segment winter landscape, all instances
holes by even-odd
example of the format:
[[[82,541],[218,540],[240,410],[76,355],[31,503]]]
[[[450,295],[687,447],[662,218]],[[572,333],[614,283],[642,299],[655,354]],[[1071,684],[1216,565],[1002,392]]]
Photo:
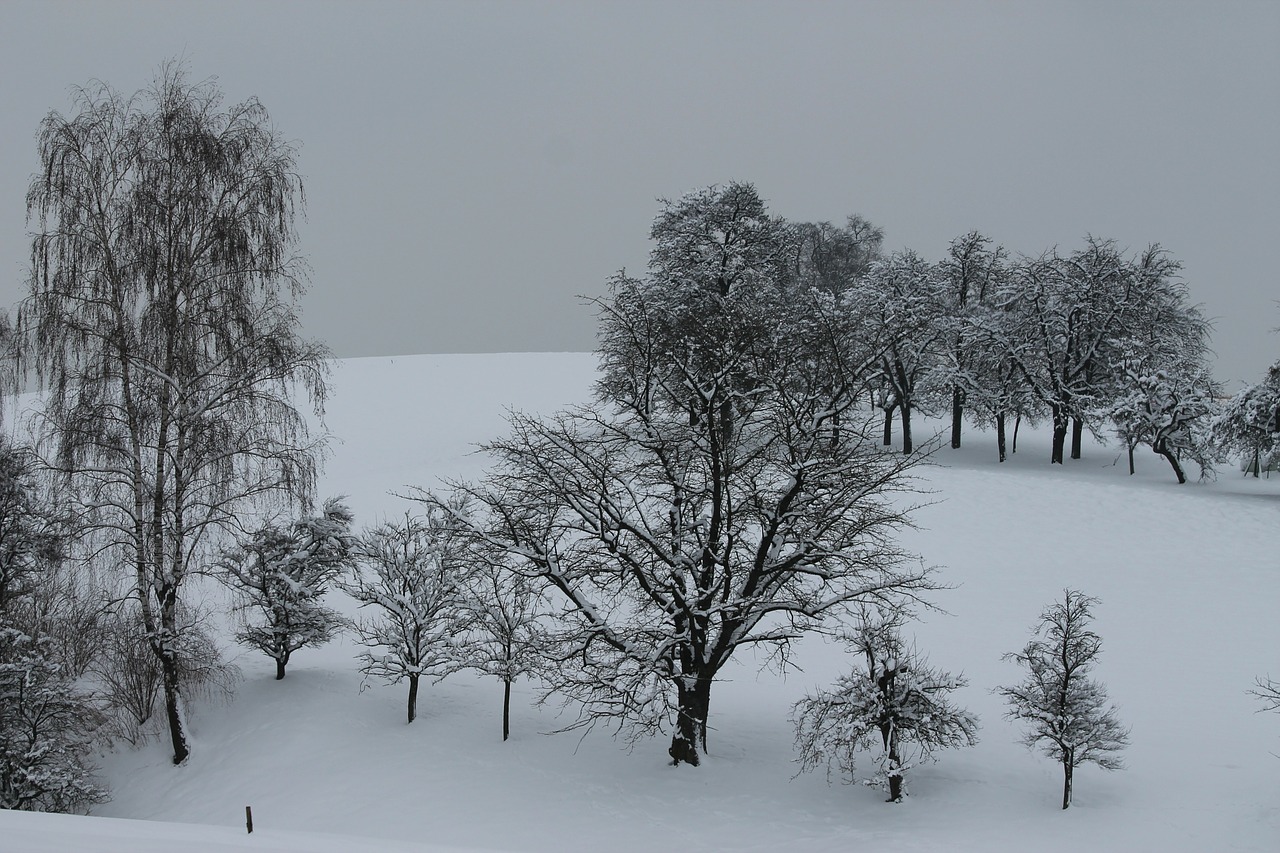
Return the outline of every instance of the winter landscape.
[[[1161,459],[1146,451],[1131,478],[1116,446],[1087,445],[1082,459],[1066,470],[1048,467],[1049,438],[1042,428],[1020,438],[1018,453],[1002,466],[995,459],[992,434],[970,433],[962,450],[941,449],[923,477],[934,493],[903,542],[940,568],[940,580],[954,587],[931,596],[947,614],[926,614],[911,630],[934,664],[968,676],[957,699],[981,718],[980,742],[915,770],[906,803],[890,806],[879,789],[828,783],[822,771],[798,776],[788,716],[791,704],[855,663],[840,645],[814,639],[797,654],[799,670],[780,678],[744,657],[717,687],[709,754],[702,768],[671,768],[661,737],[627,748],[604,733],[543,735],[565,722],[550,709],[533,709],[531,685],[517,681],[510,741],[501,741],[501,684],[466,672],[423,689],[419,720],[404,724],[404,686],[362,686],[350,639],[299,652],[282,682],[265,655],[226,646],[245,675],[232,701],[193,709],[191,762],[175,769],[162,739],[100,760],[114,799],[92,810],[106,821],[0,811],[6,849],[38,851],[251,850],[661,850],[676,839],[689,850],[834,851],[869,844],[885,850],[1269,850],[1280,832],[1280,721],[1245,692],[1258,674],[1275,673],[1280,624],[1273,616],[1280,587],[1274,554],[1259,545],[1272,536],[1280,503],[1280,478],[1254,480],[1225,469],[1216,483],[1175,484]],[[585,400],[596,369],[590,354],[523,354],[361,359],[338,364],[327,422],[338,437],[320,493],[347,494],[365,524],[412,508],[387,492],[482,471],[471,443],[502,434],[506,406],[538,411]],[[1072,809],[1060,811],[1060,769],[1019,745],[1020,726],[1002,719],[1003,703],[990,689],[1017,679],[1017,669],[1000,656],[1020,647],[1041,608],[1069,584],[1099,597],[1096,628],[1106,642],[1098,670],[1133,734],[1123,771],[1081,770]],[[255,834],[243,831],[244,805],[254,806]]]
[[[668,5],[650,37],[649,5],[546,4],[267,5],[254,36],[271,49],[290,114],[170,58],[135,92],[92,77],[34,120],[21,191],[0,161],[0,208],[25,206],[25,232],[0,214],[0,287],[21,286],[0,317],[0,851],[58,851],[509,851],[1275,851],[1280,844],[1280,359],[1280,329],[1259,334],[1261,246],[1275,211],[1275,167],[1249,95],[1280,74],[1259,21],[1280,17],[1244,4],[1187,21],[1127,5],[1112,11],[971,5],[898,17],[897,6]],[[888,238],[875,210],[833,209],[827,196],[878,203],[923,243]],[[633,190],[598,176],[657,176],[653,202],[638,226]],[[242,16],[194,4],[177,16],[200,33]],[[744,174],[742,164],[771,168],[788,212]],[[320,142],[312,159],[287,131],[297,115]],[[85,5],[67,32],[94,31],[102,9]],[[52,29],[34,3],[18,9],[32,34]],[[981,115],[1051,134],[1013,138]],[[924,52],[919,62],[876,35],[875,26]],[[1221,62],[1173,46],[1209,41]],[[852,157],[874,181],[843,183]],[[865,78],[853,97],[824,81]],[[875,129],[858,137],[816,115]],[[752,115],[745,134],[717,116]],[[1242,56],[1244,72],[1206,80]],[[723,27],[718,11],[754,10]],[[1111,66],[1110,43],[1135,52]]]

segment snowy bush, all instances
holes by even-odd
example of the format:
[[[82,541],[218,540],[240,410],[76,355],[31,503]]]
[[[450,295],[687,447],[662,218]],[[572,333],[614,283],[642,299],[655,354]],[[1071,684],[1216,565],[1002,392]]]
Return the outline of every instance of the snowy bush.
[[[97,784],[90,761],[94,740],[103,723],[103,717],[86,695],[78,692],[51,657],[47,641],[37,640],[14,628],[0,625],[0,808],[36,811],[75,812],[107,799],[106,791]]]
[[[1070,806],[1074,768],[1089,761],[1107,770],[1120,769],[1123,765],[1117,754],[1128,744],[1129,732],[1119,721],[1114,707],[1108,707],[1105,687],[1088,677],[1101,649],[1101,637],[1086,628],[1092,617],[1091,610],[1098,600],[1068,588],[1062,602],[1056,602],[1044,610],[1034,638],[1021,651],[1004,656],[1027,669],[1027,676],[1017,685],[998,689],[1010,706],[1007,717],[1026,722],[1029,727],[1022,741],[1030,749],[1040,746],[1046,755],[1060,762],[1064,771],[1063,810]]]
[[[906,794],[905,773],[924,760],[935,760],[935,750],[976,744],[977,717],[949,702],[948,693],[967,684],[963,678],[931,667],[902,641],[901,630],[903,618],[901,612],[864,611],[860,622],[848,642],[865,660],[865,669],[857,668],[839,679],[832,690],[822,690],[797,702],[792,713],[802,772],[825,763],[829,773],[833,767],[850,780],[856,780],[855,753],[879,748],[875,772],[861,781],[887,790],[891,802],[900,802]]]

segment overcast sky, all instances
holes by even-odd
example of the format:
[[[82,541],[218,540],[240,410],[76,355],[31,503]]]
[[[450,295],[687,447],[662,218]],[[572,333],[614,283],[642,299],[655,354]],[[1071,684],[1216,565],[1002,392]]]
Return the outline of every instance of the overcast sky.
[[[1015,252],[1072,249],[1090,232],[1137,250],[1158,241],[1181,260],[1193,296],[1215,320],[1219,377],[1256,380],[1280,354],[1280,262],[1280,2],[603,2],[330,3],[318,2],[2,2],[0,6],[0,303],[13,305],[24,291],[29,241],[23,195],[37,163],[34,133],[46,112],[70,109],[70,87],[98,78],[127,93],[145,88],[165,58],[184,57],[192,80],[216,77],[229,103],[257,95],[282,133],[299,141],[309,208],[300,246],[314,270],[303,313],[306,330],[344,356],[430,352],[588,350],[594,346],[594,318],[574,296],[599,294],[612,271],[643,268],[657,199],[718,182],[751,180],[776,214],[799,220],[841,220],[856,211],[885,228],[887,245],[939,258],[952,237],[977,228]]]

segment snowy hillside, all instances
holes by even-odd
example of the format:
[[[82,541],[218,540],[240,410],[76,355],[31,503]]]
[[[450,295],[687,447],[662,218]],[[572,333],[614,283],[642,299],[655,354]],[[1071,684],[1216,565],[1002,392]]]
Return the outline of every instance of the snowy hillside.
[[[283,682],[263,655],[232,649],[245,676],[232,703],[195,709],[190,764],[174,768],[161,742],[104,757],[101,767],[114,796],[96,815],[164,822],[147,824],[0,813],[0,848],[7,850],[410,850],[612,851],[1275,850],[1280,831],[1280,715],[1261,713],[1247,690],[1258,675],[1280,676],[1280,560],[1274,539],[1280,515],[1280,479],[1254,480],[1224,469],[1217,483],[1176,485],[1164,461],[1143,450],[1138,475],[1130,478],[1116,448],[1086,443],[1084,460],[1050,468],[1046,433],[1023,430],[1016,456],[1000,466],[991,436],[969,430],[963,451],[940,450],[923,478],[933,493],[906,540],[950,585],[932,598],[940,609],[912,627],[919,648],[936,665],[969,678],[955,698],[981,718],[980,744],[912,772],[907,802],[891,806],[877,789],[828,783],[822,772],[796,777],[788,708],[806,692],[829,683],[853,663],[841,646],[812,639],[799,648],[802,671],[779,676],[743,658],[712,694],[709,758],[701,768],[667,766],[666,740],[643,741],[632,749],[607,734],[544,736],[559,724],[555,708],[532,708],[530,685],[516,683],[511,742],[501,742],[501,684],[467,673],[423,688],[417,723],[404,725],[404,686],[361,685],[350,638],[297,653]],[[321,495],[345,494],[363,526],[412,508],[391,493],[412,485],[436,486],[440,477],[475,477],[485,466],[470,445],[502,433],[505,408],[546,412],[586,399],[594,373],[594,357],[578,353],[363,358],[338,364],[326,423],[336,438]],[[1000,655],[1022,647],[1039,612],[1068,585],[1100,598],[1095,626],[1104,642],[1098,673],[1133,733],[1125,770],[1110,774],[1086,765],[1077,772],[1073,807],[1060,811],[1060,768],[1021,746],[994,688],[1020,676]],[[252,804],[257,832],[244,835],[244,806]]]

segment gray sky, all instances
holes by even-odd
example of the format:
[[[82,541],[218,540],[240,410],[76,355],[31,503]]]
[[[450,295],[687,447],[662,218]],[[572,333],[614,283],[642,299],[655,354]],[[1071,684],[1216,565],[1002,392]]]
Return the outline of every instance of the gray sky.
[[[47,111],[70,109],[69,87],[98,78],[127,93],[146,87],[165,58],[185,57],[192,80],[216,76],[229,103],[258,95],[282,133],[299,141],[309,206],[301,244],[314,272],[303,313],[307,334],[327,341],[340,356],[430,352],[584,350],[594,347],[594,318],[574,296],[599,294],[611,272],[644,266],[657,198],[728,180],[752,180],[774,213],[796,220],[839,220],[856,211],[884,227],[889,248],[909,247],[938,259],[952,237],[976,227],[1014,251],[1035,254],[1055,244],[1069,250],[1089,232],[1137,249],[1159,241],[1183,262],[1193,297],[1215,319],[1219,377],[1257,380],[1280,353],[1276,250],[1280,241],[1280,2],[606,2],[331,3],[317,2],[2,2],[0,18],[0,304],[14,304],[23,292],[28,246],[23,194],[34,167],[36,126]]]

